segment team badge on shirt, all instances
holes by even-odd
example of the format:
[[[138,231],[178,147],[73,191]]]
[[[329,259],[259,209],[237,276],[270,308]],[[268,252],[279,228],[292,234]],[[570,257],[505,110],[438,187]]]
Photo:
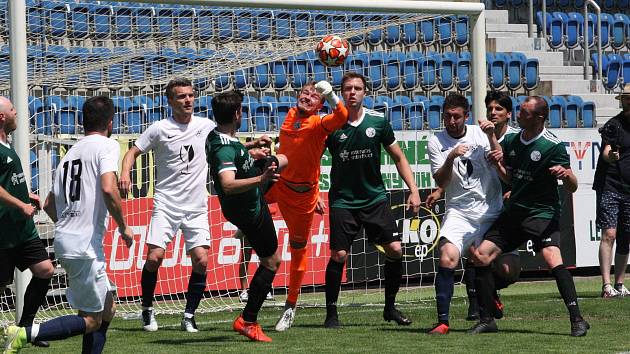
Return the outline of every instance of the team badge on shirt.
[[[367,134],[365,135],[371,138],[374,137],[376,133],[374,128],[372,127],[368,127],[370,128],[367,128],[365,132]]]
[[[541,153],[539,151],[535,150],[530,155],[531,160],[534,161],[539,161],[541,158]]]

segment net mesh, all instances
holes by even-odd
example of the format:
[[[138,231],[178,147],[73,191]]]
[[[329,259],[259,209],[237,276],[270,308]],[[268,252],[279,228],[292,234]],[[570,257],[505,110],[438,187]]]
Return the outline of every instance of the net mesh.
[[[110,96],[115,103],[114,134],[123,155],[150,124],[171,114],[163,89],[172,77],[191,77],[196,88],[195,115],[212,118],[210,100],[214,93],[235,88],[245,93],[240,138],[248,139],[265,133],[275,138],[289,108],[295,104],[296,93],[309,81],[329,80],[338,91],[344,71],[362,72],[368,79],[367,107],[386,112],[425,198],[433,186],[425,146],[431,130],[440,128],[441,101],[448,91],[470,91],[470,57],[468,45],[468,20],[466,16],[410,14],[253,9],[151,4],[27,0],[27,34],[32,190],[43,196],[51,189],[52,172],[65,152],[83,133],[81,107],[86,98],[100,93]],[[107,271],[117,291],[119,313],[135,315],[139,309],[140,277],[146,254],[146,236],[151,213],[154,179],[154,157],[150,152],[138,158],[132,172],[132,192],[124,204],[125,216],[137,235],[132,249],[124,249],[111,223],[106,235]],[[403,240],[405,283],[397,300],[405,301],[405,294],[418,285],[431,283],[436,267],[433,246],[438,234],[444,201],[416,216],[404,211],[405,187],[392,161],[384,154],[382,171]],[[241,306],[239,268],[243,243],[233,236],[235,227],[224,220],[210,180],[208,184],[212,242],[209,252],[208,285],[199,311],[217,311]],[[155,305],[158,312],[182,312],[192,262],[184,250],[180,232],[169,247],[159,274]],[[344,289],[382,289],[384,256],[364,239],[355,241],[344,277]],[[329,252],[328,217],[315,217],[309,247],[309,265],[302,292],[322,290]],[[351,54],[342,67],[326,67],[318,61],[312,48],[326,34],[336,34],[350,41]],[[40,320],[71,311],[65,299],[66,277],[58,262],[45,310],[37,314]],[[0,7],[0,94],[9,95],[9,22],[7,5]],[[274,217],[283,261],[274,284],[273,296],[281,304],[288,281],[288,232],[280,214]],[[38,228],[54,260],[53,225],[44,214],[36,216]],[[3,319],[12,320],[15,299],[14,288],[10,286],[2,300]],[[320,185],[325,196],[329,186],[329,155],[323,155]],[[353,304],[355,292],[341,292],[340,304]],[[250,279],[258,264],[254,253],[247,272]]]

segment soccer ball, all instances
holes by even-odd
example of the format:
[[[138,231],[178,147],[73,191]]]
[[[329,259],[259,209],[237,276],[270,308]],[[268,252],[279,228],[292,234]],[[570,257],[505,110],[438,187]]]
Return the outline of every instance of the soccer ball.
[[[347,41],[336,35],[328,35],[321,40],[317,45],[316,50],[319,59],[325,66],[338,66],[343,64],[350,52],[350,49]]]

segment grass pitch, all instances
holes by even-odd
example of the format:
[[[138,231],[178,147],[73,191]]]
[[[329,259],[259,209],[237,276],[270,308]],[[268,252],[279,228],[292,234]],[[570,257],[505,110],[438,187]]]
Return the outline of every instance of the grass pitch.
[[[293,328],[284,333],[274,332],[273,327],[281,312],[281,307],[264,307],[258,318],[267,334],[273,339],[273,343],[255,343],[231,331],[231,324],[239,311],[202,314],[195,316],[201,332],[192,334],[179,331],[180,315],[158,315],[159,332],[143,332],[139,320],[115,319],[110,327],[105,353],[274,353],[462,353],[611,353],[630,352],[630,298],[600,299],[600,278],[579,278],[575,277],[582,313],[592,326],[586,338],[569,337],[570,327],[567,311],[559,295],[554,281],[520,282],[502,291],[502,299],[506,307],[504,319],[498,321],[500,333],[469,336],[465,331],[474,324],[465,320],[467,304],[463,286],[456,287],[456,296],[451,306],[451,334],[444,336],[429,336],[425,333],[437,318],[432,287],[403,292],[400,297],[406,299],[398,307],[415,321],[409,327],[400,327],[382,320],[382,292],[355,295],[353,301],[371,305],[340,306],[339,313],[343,328],[339,330],[328,330],[323,327],[325,308],[299,308]],[[81,346],[81,336],[52,343],[49,349],[25,348],[22,353],[79,353]],[[322,304],[324,293],[303,295],[303,301],[316,300]]]

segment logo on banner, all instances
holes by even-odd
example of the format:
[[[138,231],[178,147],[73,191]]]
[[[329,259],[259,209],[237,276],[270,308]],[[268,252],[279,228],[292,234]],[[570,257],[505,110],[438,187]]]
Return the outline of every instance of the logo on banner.
[[[592,145],[592,143],[587,141],[588,142],[583,142],[580,141],[576,142],[570,142],[570,147],[578,161],[578,169],[581,170],[583,169],[583,160],[588,150]]]
[[[437,215],[433,210],[422,207],[417,215],[411,215],[406,209],[409,207],[405,204],[391,205],[391,210],[397,221],[399,233],[401,231],[401,240],[403,245],[415,244],[413,255],[404,255],[404,257],[411,257],[418,258],[422,262],[431,253],[438,244],[440,233],[440,220]],[[439,213],[440,207],[436,206]]]

